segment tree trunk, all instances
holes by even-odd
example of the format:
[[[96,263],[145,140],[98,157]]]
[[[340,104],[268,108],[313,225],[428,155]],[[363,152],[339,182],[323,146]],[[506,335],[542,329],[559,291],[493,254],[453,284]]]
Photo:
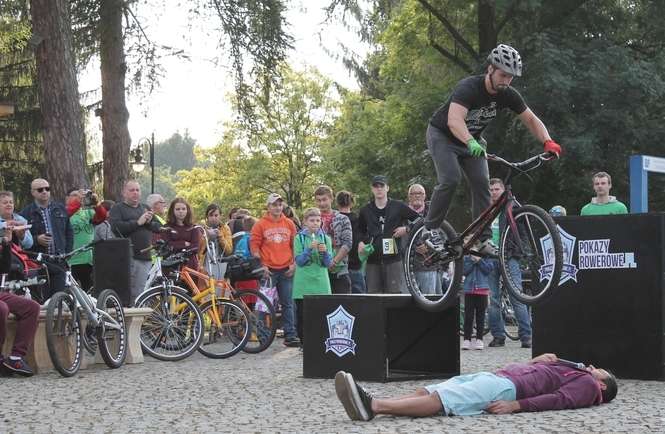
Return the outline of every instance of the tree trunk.
[[[53,189],[52,197],[63,198],[68,188],[89,186],[86,168],[86,149],[84,139],[83,116],[79,98],[72,39],[68,0],[31,0],[30,5],[33,35],[35,40],[41,39],[35,49],[40,107],[43,118],[44,141],[46,168],[45,176]]]
[[[131,142],[128,126],[129,115],[125,100],[125,80],[126,68],[122,27],[123,0],[100,0],[100,54],[102,89],[102,109],[103,159],[104,195],[105,199],[120,200],[124,182],[129,178],[129,153]]]
[[[478,27],[479,51],[481,58],[489,53],[497,44],[497,34],[495,16],[495,0],[478,0]]]

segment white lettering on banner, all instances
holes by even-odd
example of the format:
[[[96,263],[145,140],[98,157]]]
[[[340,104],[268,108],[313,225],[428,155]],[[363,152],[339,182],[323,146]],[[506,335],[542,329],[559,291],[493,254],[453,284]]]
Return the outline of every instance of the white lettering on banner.
[[[637,268],[637,264],[635,260],[633,252],[625,252],[609,253],[610,239],[600,239],[596,240],[578,240],[578,265],[579,269],[616,269]]]

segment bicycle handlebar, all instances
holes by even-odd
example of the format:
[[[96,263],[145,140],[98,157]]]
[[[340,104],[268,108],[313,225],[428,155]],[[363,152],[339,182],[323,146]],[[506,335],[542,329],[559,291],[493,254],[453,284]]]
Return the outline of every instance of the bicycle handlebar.
[[[521,162],[510,162],[497,155],[493,154],[487,154],[487,160],[492,161],[498,162],[505,165],[519,170],[523,167],[528,166],[536,161],[539,163],[543,161],[548,161],[552,159],[556,158],[556,154],[549,152],[544,152],[531,157]]]
[[[79,253],[92,249],[96,245],[106,240],[95,240],[68,253],[64,253],[52,255],[47,253],[28,251],[23,251],[27,256],[39,262],[51,261],[56,262],[63,262]]]

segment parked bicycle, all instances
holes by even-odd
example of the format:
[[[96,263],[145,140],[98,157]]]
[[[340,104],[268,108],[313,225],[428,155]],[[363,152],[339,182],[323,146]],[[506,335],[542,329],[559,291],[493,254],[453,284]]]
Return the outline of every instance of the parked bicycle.
[[[82,289],[71,273],[67,260],[77,254],[92,249],[94,245],[102,241],[95,241],[66,254],[51,255],[40,253],[26,252],[39,263],[47,263],[51,266],[62,270],[65,274],[65,289],[54,294],[47,302],[45,325],[48,352],[55,368],[62,376],[69,377],[77,373],[81,364],[83,347],[94,356],[98,349],[107,367],[118,368],[124,363],[127,352],[127,332],[123,308],[119,297],[113,289],[105,289],[100,292],[95,303],[92,297]],[[86,328],[81,327],[85,322]]]
[[[183,265],[178,272],[179,278],[192,293],[194,301],[198,302],[204,313],[211,309],[212,305],[217,304],[219,309],[227,304],[219,301],[229,301],[241,307],[248,316],[249,322],[251,327],[246,344],[242,345],[244,329],[239,328],[234,329],[242,334],[235,337],[238,349],[248,353],[258,353],[263,351],[271,345],[275,337],[276,331],[276,311],[271,301],[261,291],[245,289],[241,290],[235,289],[226,279],[214,279],[209,269],[207,274]],[[213,266],[217,263],[227,263],[231,269],[244,266],[243,258],[235,255],[211,259],[209,266]],[[247,271],[250,276],[259,279],[263,273],[264,268],[257,268]],[[224,356],[219,352],[219,357],[228,357],[236,353],[234,347]],[[231,316],[232,312],[228,311],[227,315]]]
[[[504,181],[505,190],[498,200],[487,209],[460,234],[445,220],[441,223],[443,247],[422,236],[425,227],[423,219],[419,219],[412,225],[404,256],[404,270],[407,286],[415,301],[422,308],[429,311],[440,311],[451,305],[457,296],[463,272],[463,256],[469,255],[484,256],[472,248],[482,233],[502,212],[505,216],[506,224],[501,229],[500,244],[498,248],[498,261],[506,289],[518,300],[528,305],[540,303],[550,297],[558,286],[563,263],[563,252],[561,240],[555,222],[546,211],[536,205],[521,205],[512,193],[511,182],[515,176],[527,173],[541,166],[543,162],[555,158],[549,153],[541,153],[521,162],[513,163],[495,155],[488,154],[486,159],[502,164],[509,169]],[[424,268],[437,269],[447,273],[450,278],[447,287],[442,288],[442,295],[430,295],[432,289],[419,287],[415,272]],[[538,278],[532,278],[529,285],[522,285],[522,275],[530,271],[538,274]]]

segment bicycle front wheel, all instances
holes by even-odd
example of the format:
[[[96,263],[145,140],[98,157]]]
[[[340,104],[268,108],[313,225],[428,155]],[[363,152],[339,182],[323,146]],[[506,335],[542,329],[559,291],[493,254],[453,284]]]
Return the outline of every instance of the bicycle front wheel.
[[[201,310],[203,314],[205,328],[203,341],[198,350],[207,357],[214,358],[227,358],[232,356],[241,351],[246,344],[250,336],[251,325],[247,314],[243,308],[235,302],[225,299],[215,299],[215,303],[209,301],[202,306]]]
[[[165,361],[175,361],[183,359],[189,356],[198,349],[203,338],[203,319],[201,311],[197,305],[183,289],[172,286],[167,288],[155,287],[143,293],[135,302],[135,306],[152,309],[151,314],[146,318],[141,327],[140,341],[143,351],[154,358]]]
[[[463,271],[463,262],[462,257],[458,257],[447,251],[435,252],[423,242],[424,221],[420,220],[411,228],[411,232],[404,255],[404,271],[407,288],[412,295],[416,304],[424,310],[432,312],[442,311],[450,306],[456,301]],[[443,245],[457,238],[456,232],[448,222],[444,221],[441,227],[443,233],[442,240]],[[421,278],[424,275],[433,273],[437,274],[435,279]]]
[[[124,313],[122,305],[116,292],[110,289],[105,289],[99,294],[97,302],[97,308],[110,316],[109,318],[100,315],[100,325],[96,328],[98,347],[102,358],[109,368],[114,369],[119,367],[124,363],[127,353],[127,334]]]
[[[549,214],[539,207],[530,204],[513,210],[514,226],[509,221],[503,230],[499,248],[499,263],[504,280],[505,288],[519,301],[528,305],[538,304],[550,297],[558,286],[563,264],[563,252],[561,239],[555,223]]]
[[[276,333],[276,311],[271,301],[264,294],[259,291],[247,290],[238,290],[233,293],[233,298],[237,302],[244,308],[248,315],[251,327],[250,336],[242,351],[249,353],[260,353],[269,347],[274,340]]]
[[[65,292],[58,292],[51,297],[46,310],[46,322],[45,326],[47,346],[51,360],[55,369],[64,377],[70,377],[76,374],[80,367],[82,355],[81,320],[76,306],[76,302],[70,294]]]

